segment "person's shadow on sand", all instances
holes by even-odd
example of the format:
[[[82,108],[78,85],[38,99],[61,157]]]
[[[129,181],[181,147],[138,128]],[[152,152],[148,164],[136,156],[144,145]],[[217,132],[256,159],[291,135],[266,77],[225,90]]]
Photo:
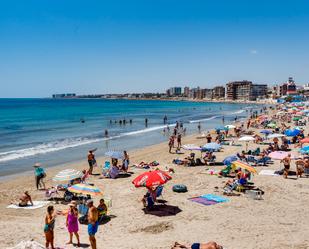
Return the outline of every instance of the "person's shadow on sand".
[[[155,205],[154,207],[150,209],[146,208],[143,208],[143,210],[145,214],[154,215],[159,217],[170,216],[174,216],[183,211],[177,206],[169,205]]]

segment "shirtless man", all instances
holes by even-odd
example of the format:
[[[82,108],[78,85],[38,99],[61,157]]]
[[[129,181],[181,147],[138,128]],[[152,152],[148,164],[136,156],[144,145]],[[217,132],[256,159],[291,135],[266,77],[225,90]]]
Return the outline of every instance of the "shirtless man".
[[[188,249],[192,248],[190,249],[223,249],[223,247],[215,242],[211,241],[212,242],[204,243],[195,243],[191,245],[184,245],[177,242],[176,241],[172,248],[173,249],[179,249],[181,248]]]
[[[282,160],[282,161],[284,165],[284,171],[283,175],[285,179],[287,179],[287,175],[288,177],[291,161],[291,154],[287,154],[289,155]]]
[[[98,212],[97,208],[93,205],[93,199],[92,201],[91,199],[87,201],[87,205],[89,209],[88,214],[88,229],[89,239],[91,246],[92,249],[96,249],[96,240],[95,235],[98,229],[99,224],[98,221]]]
[[[28,192],[29,191],[25,191],[23,195],[21,196],[19,200],[21,201],[17,204],[19,205],[17,206],[24,207],[28,206],[28,202],[30,202],[30,205],[33,206],[33,203],[31,197]]]

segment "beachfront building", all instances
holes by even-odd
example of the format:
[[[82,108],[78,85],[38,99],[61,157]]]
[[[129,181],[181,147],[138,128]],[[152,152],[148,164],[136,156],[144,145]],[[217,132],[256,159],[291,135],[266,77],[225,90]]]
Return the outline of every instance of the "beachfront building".
[[[250,81],[245,80],[241,81],[235,81],[227,83],[226,88],[226,99],[232,101],[236,100],[241,101],[254,101],[260,98],[266,98],[267,96],[267,85],[265,84],[254,84]]]
[[[279,96],[293,95],[297,95],[298,93],[297,94],[297,89],[294,79],[293,81],[293,77],[289,77],[287,82],[285,82],[279,86]]]
[[[74,93],[68,93],[64,94],[54,94],[53,93],[52,98],[75,98],[76,96],[76,94]]]
[[[182,88],[180,87],[172,87],[168,89],[166,93],[167,93],[167,96],[171,97],[180,96],[182,93]]]
[[[190,88],[188,87],[184,87],[184,97],[189,97],[190,92]]]
[[[213,88],[212,98],[215,99],[223,99],[225,96],[225,87],[221,86],[217,86]]]

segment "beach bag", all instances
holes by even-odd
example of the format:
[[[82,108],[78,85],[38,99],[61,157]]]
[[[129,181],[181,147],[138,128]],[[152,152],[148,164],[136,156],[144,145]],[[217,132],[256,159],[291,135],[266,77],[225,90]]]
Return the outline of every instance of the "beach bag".
[[[173,191],[179,193],[183,193],[188,191],[186,185],[180,184],[176,185],[174,185],[172,189]]]

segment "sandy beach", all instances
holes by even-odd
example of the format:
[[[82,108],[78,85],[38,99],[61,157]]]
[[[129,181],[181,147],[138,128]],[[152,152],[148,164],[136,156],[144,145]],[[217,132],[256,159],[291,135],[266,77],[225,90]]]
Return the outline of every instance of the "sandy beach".
[[[176,158],[183,158],[190,153],[185,150],[183,155],[172,154],[168,153],[168,142],[133,151],[129,151],[131,164],[137,164],[142,161],[149,162],[156,160],[160,163],[159,169],[173,168],[175,172],[170,175],[174,178],[164,186],[163,199],[167,201],[166,213],[161,211],[160,215],[145,214],[140,200],[145,192],[145,188],[135,188],[131,181],[146,169],[131,168],[132,173],[131,177],[114,179],[99,179],[99,176],[92,176],[87,180],[99,187],[104,193],[104,197],[112,200],[112,207],[108,210],[113,219],[107,223],[100,226],[97,235],[98,248],[116,249],[166,249],[171,247],[175,241],[188,243],[214,241],[219,243],[228,249],[288,249],[293,248],[302,249],[309,248],[309,228],[308,224],[309,216],[308,208],[309,202],[309,182],[307,178],[299,178],[295,176],[285,179],[281,176],[267,176],[255,174],[252,181],[265,192],[262,200],[254,200],[243,194],[239,196],[228,196],[228,202],[210,206],[205,206],[189,201],[188,198],[205,194],[211,194],[222,195],[222,188],[227,179],[205,173],[210,168],[221,169],[225,166],[208,166],[186,167],[172,164],[172,160]],[[33,210],[13,209],[6,208],[10,201],[17,198],[24,191],[28,189],[34,200],[46,200],[44,191],[36,191],[34,183],[34,176],[30,176],[20,176],[13,179],[5,180],[0,183],[0,235],[0,242],[1,248],[8,248],[12,247],[22,240],[34,240],[44,245],[45,240],[43,230],[46,207]],[[65,224],[65,216],[57,216],[55,230],[55,245],[60,248],[75,248],[64,244],[68,241],[68,234]],[[60,169],[69,168],[81,169],[88,168],[86,160],[48,169],[46,185],[49,187],[55,184],[51,179]],[[216,153],[218,163],[227,156],[234,154],[244,149],[245,143],[241,142],[242,146],[224,146],[221,152]],[[193,144],[202,145],[206,143],[206,139],[198,139],[196,135],[183,137],[183,144]],[[283,167],[279,160],[274,160],[274,163],[266,167],[260,166],[255,168],[259,172],[263,169],[272,169],[279,170]],[[80,225],[81,244],[89,244],[86,225]],[[189,188],[187,193],[174,193],[171,188],[175,184],[184,184]],[[250,142],[248,148],[253,149],[257,147],[263,148],[267,146]],[[56,210],[66,210],[67,206],[54,203]],[[108,158],[97,158],[99,165],[103,164]],[[291,171],[295,171],[295,165],[292,161]],[[95,168],[95,173],[99,173],[101,168]],[[309,134],[307,126],[305,133]],[[297,151],[292,145],[292,151]],[[94,203],[99,204],[97,198]]]

